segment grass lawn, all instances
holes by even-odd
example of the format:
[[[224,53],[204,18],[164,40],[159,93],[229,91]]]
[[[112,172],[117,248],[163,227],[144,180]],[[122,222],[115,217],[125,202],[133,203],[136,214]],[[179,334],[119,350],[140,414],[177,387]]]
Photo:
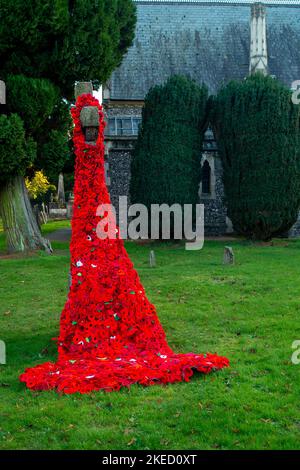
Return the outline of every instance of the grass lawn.
[[[27,367],[56,358],[56,346],[50,339],[57,336],[59,318],[67,293],[67,277],[69,260],[67,244],[59,243],[53,245],[57,249],[52,257],[41,254],[32,257],[0,260],[0,338],[7,343],[7,366],[0,366],[0,448],[5,449],[298,449],[300,441],[300,366],[292,365],[291,360],[293,340],[300,339],[299,317],[300,313],[300,241],[277,241],[274,246],[255,246],[247,242],[233,242],[237,262],[235,266],[222,266],[222,258],[224,242],[206,242],[203,251],[189,252],[180,247],[156,245],[157,268],[151,270],[148,264],[149,247],[127,243],[128,252],[132,258],[151,299],[155,304],[171,345],[178,352],[217,352],[230,358],[232,368],[207,376],[195,375],[190,383],[144,388],[137,385],[117,393],[98,392],[87,395],[60,396],[54,392],[32,393],[18,381],[19,374]],[[3,247],[3,238],[0,234],[0,247]]]
[[[71,222],[66,220],[56,220],[58,221],[49,220],[47,224],[43,226],[42,230],[45,237],[47,237],[47,234],[51,233],[57,230],[66,228],[71,226]]]

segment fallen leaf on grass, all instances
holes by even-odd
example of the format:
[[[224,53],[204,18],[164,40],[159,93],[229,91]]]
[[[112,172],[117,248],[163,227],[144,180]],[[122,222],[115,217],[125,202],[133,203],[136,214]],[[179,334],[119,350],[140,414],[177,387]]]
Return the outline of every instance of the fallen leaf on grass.
[[[128,443],[127,445],[130,446],[134,445],[136,442],[136,438],[132,438]]]

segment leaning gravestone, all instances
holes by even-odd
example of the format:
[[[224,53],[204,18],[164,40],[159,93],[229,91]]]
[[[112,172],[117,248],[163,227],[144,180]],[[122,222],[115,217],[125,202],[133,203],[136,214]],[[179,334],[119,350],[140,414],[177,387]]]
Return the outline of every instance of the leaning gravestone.
[[[235,261],[234,254],[232,247],[226,246],[224,250],[224,254],[223,263],[227,265],[233,265]]]

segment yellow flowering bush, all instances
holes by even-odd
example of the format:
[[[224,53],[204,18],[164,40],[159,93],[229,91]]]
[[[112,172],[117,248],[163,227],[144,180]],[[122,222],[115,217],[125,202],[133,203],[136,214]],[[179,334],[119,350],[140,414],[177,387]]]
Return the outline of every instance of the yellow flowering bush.
[[[27,177],[25,178],[25,182],[30,198],[34,200],[48,192],[48,190],[52,190],[54,191],[56,190],[55,186],[50,184],[47,177],[43,172],[44,171],[36,171],[33,178],[31,180]]]

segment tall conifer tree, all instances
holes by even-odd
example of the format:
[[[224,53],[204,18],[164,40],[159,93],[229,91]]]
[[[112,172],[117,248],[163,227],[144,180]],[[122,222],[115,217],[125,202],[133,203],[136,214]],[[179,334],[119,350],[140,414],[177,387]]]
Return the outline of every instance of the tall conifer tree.
[[[201,168],[201,150],[206,119],[206,109],[208,92],[205,86],[201,87],[188,78],[180,76],[172,76],[165,84],[152,88],[146,96],[142,119],[142,123],[132,163],[131,194],[132,202],[143,203],[149,210],[152,204],[196,204],[199,199],[199,188]]]
[[[300,206],[300,163],[299,130],[299,107],[292,103],[291,91],[274,78],[257,74],[241,82],[232,81],[221,89],[213,104],[212,121],[223,165],[226,202],[229,216],[236,231],[251,238],[265,240],[288,231],[297,219]]]

